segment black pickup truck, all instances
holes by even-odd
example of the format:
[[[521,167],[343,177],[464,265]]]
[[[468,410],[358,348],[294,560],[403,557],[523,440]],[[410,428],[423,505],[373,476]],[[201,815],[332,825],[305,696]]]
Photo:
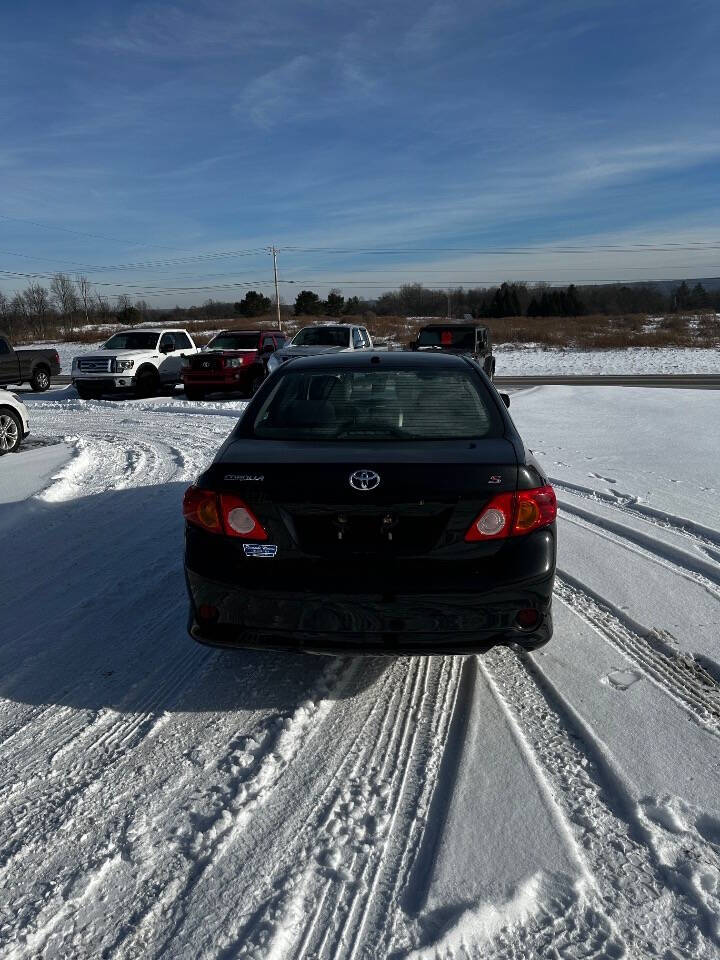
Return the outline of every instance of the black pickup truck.
[[[48,389],[51,383],[51,377],[59,374],[61,370],[59,356],[57,350],[51,349],[26,349],[14,350],[6,336],[0,334],[0,386],[11,384],[18,385],[25,382],[29,383],[34,391],[44,391]]]
[[[489,378],[493,379],[495,371],[495,359],[492,353],[491,331],[485,326],[469,322],[449,320],[443,323],[437,323],[424,326],[418,332],[416,340],[410,344],[410,350],[449,352],[471,356],[480,364]]]

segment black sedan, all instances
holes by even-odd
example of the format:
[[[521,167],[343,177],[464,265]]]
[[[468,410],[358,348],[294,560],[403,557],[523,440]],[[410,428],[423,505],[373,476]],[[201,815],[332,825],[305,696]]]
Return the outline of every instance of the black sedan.
[[[551,602],[556,558],[556,502],[553,489],[519,436],[502,399],[476,362],[463,356],[413,353],[373,352],[295,359],[283,365],[263,384],[211,465],[185,494],[186,546],[185,565],[190,601],[190,635],[200,642],[225,647],[291,648],[323,653],[358,652],[373,654],[482,652],[497,644],[514,643],[531,650],[546,644],[552,634]]]

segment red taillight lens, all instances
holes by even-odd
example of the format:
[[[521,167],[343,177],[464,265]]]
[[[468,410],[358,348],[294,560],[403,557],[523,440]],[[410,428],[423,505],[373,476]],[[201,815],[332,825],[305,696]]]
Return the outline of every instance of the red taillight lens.
[[[267,540],[267,533],[252,511],[245,502],[231,494],[219,494],[214,491],[204,490],[191,486],[185,493],[183,504],[183,515],[188,522],[200,527],[208,532],[249,540],[263,541]]]
[[[183,515],[187,521],[209,532],[216,533],[223,533],[218,504],[218,498],[216,492],[200,489],[192,485],[185,493],[183,503]]]
[[[539,488],[495,495],[486,506],[470,527],[465,536],[467,542],[483,541],[527,534],[550,524],[556,519],[557,510],[556,497],[553,489],[550,485]]]
[[[513,535],[520,535],[548,525],[555,521],[557,514],[557,505],[555,492],[550,485],[530,490],[522,490],[517,492],[517,511],[513,527]]]
[[[222,515],[226,535],[244,539],[262,541],[267,540],[267,533],[252,511],[243,500],[232,495],[226,494],[221,494],[220,499]]]

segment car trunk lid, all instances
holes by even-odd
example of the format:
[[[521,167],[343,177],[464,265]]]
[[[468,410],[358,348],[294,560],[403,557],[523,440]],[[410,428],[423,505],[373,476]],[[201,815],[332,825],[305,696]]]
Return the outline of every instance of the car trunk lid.
[[[462,543],[465,531],[494,494],[517,488],[517,458],[513,445],[505,438],[478,440],[383,443],[332,442],[321,443],[238,440],[228,444],[220,458],[205,475],[205,483],[220,492],[231,492],[244,499],[271,529],[281,527],[297,550],[312,556],[350,556],[354,555],[419,556]],[[486,545],[496,551],[498,544]]]

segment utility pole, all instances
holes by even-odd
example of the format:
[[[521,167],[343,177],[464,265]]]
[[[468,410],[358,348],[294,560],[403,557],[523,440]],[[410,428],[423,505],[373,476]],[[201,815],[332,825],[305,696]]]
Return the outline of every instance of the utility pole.
[[[449,322],[451,318],[451,294],[449,289],[448,288],[447,295],[447,300],[448,304],[447,311],[447,318]]]
[[[282,331],[282,326],[280,308],[279,294],[277,270],[277,252],[274,244],[271,249],[273,260],[275,292],[276,310],[277,317],[278,329]]]

